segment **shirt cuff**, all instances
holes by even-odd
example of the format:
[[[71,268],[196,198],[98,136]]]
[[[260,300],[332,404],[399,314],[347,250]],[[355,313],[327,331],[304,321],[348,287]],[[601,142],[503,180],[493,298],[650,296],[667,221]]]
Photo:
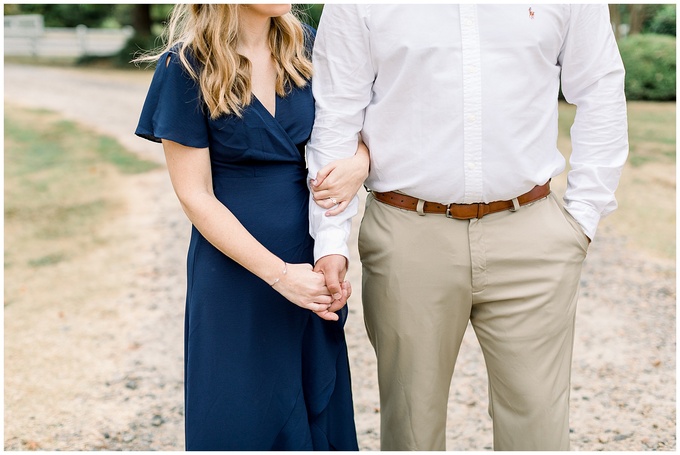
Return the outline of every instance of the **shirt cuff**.
[[[314,259],[315,263],[322,257],[335,254],[341,255],[345,257],[349,264],[349,249],[347,245],[348,237],[344,230],[340,227],[334,226],[328,228],[321,232],[318,232],[315,239],[314,248]]]
[[[594,209],[588,204],[584,202],[576,201],[571,200],[571,201],[565,203],[565,208],[574,218],[581,227],[587,237],[592,241],[594,239],[601,216],[599,212]]]

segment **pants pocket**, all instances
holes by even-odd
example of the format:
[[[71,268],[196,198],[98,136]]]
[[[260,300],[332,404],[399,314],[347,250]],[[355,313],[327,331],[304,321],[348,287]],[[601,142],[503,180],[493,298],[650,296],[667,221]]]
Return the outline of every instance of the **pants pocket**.
[[[575,238],[582,250],[587,253],[590,242],[588,238],[584,232],[582,228],[573,216],[565,209],[563,204],[554,193],[550,195],[559,208],[565,220],[570,227],[575,236]]]

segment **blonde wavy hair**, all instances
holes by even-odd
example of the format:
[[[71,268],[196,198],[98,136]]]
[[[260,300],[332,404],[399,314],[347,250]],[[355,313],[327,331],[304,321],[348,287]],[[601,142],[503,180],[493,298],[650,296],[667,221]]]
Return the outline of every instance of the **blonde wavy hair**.
[[[162,37],[164,44],[160,49],[134,59],[133,62],[155,62],[162,54],[176,47],[180,61],[191,77],[199,83],[201,95],[212,120],[224,114],[242,115],[242,109],[252,101],[251,73],[251,62],[236,51],[239,40],[239,9],[242,5],[234,4],[181,4],[174,7]],[[276,94],[284,96],[295,86],[304,88],[312,74],[312,66],[305,43],[305,29],[294,13],[290,12],[282,16],[272,18],[268,40],[276,68]],[[187,56],[188,51],[201,66],[197,70],[190,62]]]

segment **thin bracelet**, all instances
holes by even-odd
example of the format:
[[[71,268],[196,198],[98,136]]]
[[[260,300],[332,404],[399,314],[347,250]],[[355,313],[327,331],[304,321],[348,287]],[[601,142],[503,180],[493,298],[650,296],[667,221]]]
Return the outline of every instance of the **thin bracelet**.
[[[282,272],[282,276],[286,275],[287,273],[287,264],[288,263],[284,262],[284,268]],[[272,287],[280,281],[281,277],[277,278],[276,279],[270,286],[272,286]]]

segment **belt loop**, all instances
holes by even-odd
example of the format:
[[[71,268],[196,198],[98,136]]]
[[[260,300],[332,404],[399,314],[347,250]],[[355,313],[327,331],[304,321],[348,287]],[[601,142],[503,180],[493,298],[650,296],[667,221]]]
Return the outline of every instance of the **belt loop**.
[[[416,209],[417,213],[421,216],[425,216],[424,207],[425,201],[421,199],[418,199]]]
[[[519,211],[520,205],[518,199],[519,198],[512,198],[513,208],[509,209],[512,212],[516,212],[518,209]]]

